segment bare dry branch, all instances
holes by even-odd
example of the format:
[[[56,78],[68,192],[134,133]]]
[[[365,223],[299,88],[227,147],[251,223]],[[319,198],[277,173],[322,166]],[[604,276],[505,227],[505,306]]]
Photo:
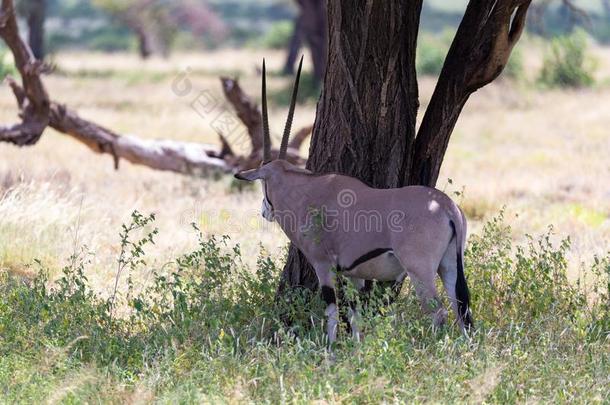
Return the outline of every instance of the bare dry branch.
[[[16,66],[22,78],[23,95],[16,93],[21,121],[20,123],[7,126],[0,126],[0,141],[12,143],[21,146],[33,144],[37,142],[48,123],[49,105],[49,99],[40,77],[42,64],[35,59],[30,49],[19,37],[14,5],[12,0],[3,0],[0,9],[0,36],[8,46],[13,54]]]
[[[213,172],[230,172],[234,169],[221,158],[215,146],[189,142],[182,142],[170,140],[152,140],[142,139],[135,136],[120,136],[112,131],[80,117],[74,112],[62,105],[54,102],[51,105],[50,126],[58,131],[68,135],[88,146],[94,152],[112,155],[116,168],[120,159],[126,160],[134,164],[146,166],[150,168],[192,175],[207,175]]]
[[[63,105],[50,100],[40,76],[48,68],[34,58],[30,49],[19,36],[12,0],[2,0],[0,11],[0,36],[7,44],[13,53],[16,65],[21,75],[22,85],[18,84],[14,79],[8,78],[7,82],[14,94],[20,110],[21,123],[9,126],[0,126],[0,142],[7,142],[22,146],[36,144],[47,125],[70,136],[89,147],[93,152],[112,155],[116,169],[121,159],[158,170],[163,170],[192,175],[205,175],[215,172],[230,172],[260,166],[262,145],[262,128],[260,114],[256,105],[243,92],[236,81],[231,79],[222,79],[223,89],[227,97],[235,108],[239,117],[248,127],[253,152],[246,156],[236,156],[226,138],[220,134],[222,149],[211,145],[170,140],[151,140],[130,136],[123,136],[97,124],[82,118],[75,112]],[[298,151],[291,150],[286,159],[297,164],[304,164],[304,160],[298,155]]]
[[[221,144],[220,158],[223,158],[228,155],[235,156],[235,154],[226,138],[221,132],[217,132],[220,140]]]
[[[311,135],[313,128],[313,126],[306,126],[308,127],[304,127],[297,132],[292,138],[288,144],[288,148],[291,149],[295,150],[298,152],[303,142]]]
[[[257,106],[242,90],[237,80],[225,77],[220,77],[221,83],[224,94],[233,107],[239,119],[243,122],[247,129],[252,148],[252,153],[258,153],[262,148],[262,125],[261,112]]]
[[[262,142],[262,119],[260,109],[241,88],[237,79],[233,79],[222,77],[221,82],[224,93],[227,99],[233,107],[238,117],[246,127],[252,147],[250,155],[242,157],[236,160],[238,167],[258,167],[262,161],[262,151],[263,147]],[[300,157],[298,150],[303,141],[312,132],[312,126],[308,126],[297,132],[290,142],[290,146],[285,158],[292,163],[300,165],[304,164],[305,160]],[[271,149],[271,157],[275,160],[279,155],[278,149]],[[229,143],[224,138],[224,142]]]

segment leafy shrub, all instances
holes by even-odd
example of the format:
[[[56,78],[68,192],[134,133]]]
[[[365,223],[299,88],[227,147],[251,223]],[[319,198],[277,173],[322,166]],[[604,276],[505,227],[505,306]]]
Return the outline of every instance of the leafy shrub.
[[[321,89],[320,85],[316,81],[312,72],[302,72],[299,83],[298,102],[303,102],[307,100],[313,100],[315,101],[319,98]],[[292,97],[293,84],[292,80],[289,80],[285,87],[281,88],[276,91],[272,91],[268,96],[269,100],[279,105],[288,106]]]
[[[0,351],[6,353],[19,348],[27,337],[25,330],[35,331],[61,347],[75,341],[80,360],[93,360],[101,364],[117,364],[136,371],[169,350],[190,341],[204,341],[209,338],[230,341],[238,345],[240,340],[266,334],[260,325],[261,319],[266,317],[270,326],[273,297],[275,292],[275,266],[270,260],[261,257],[255,273],[249,272],[241,263],[239,246],[235,246],[226,251],[228,237],[205,239],[198,230],[199,244],[196,250],[180,257],[160,270],[151,270],[152,282],[144,288],[137,289],[133,276],[139,270],[146,269],[145,248],[153,243],[157,230],[148,229],[154,220],[154,216],[144,216],[134,211],[131,223],[122,227],[115,289],[108,299],[92,291],[84,272],[89,254],[83,251],[71,256],[70,262],[52,288],[47,288],[48,279],[43,268],[27,287],[5,273],[2,282],[0,310],[0,330],[7,343]],[[224,335],[234,325],[241,325],[240,335]],[[122,294],[116,287],[125,278],[126,292]],[[143,233],[139,239],[132,241],[133,233]],[[21,324],[11,321],[21,313]]]
[[[293,23],[290,21],[282,21],[273,23],[270,28],[265,34],[261,40],[261,44],[264,48],[277,49],[283,49],[287,47],[293,33],[294,27]]]
[[[587,39],[585,34],[581,31],[576,31],[570,35],[562,36],[552,40],[550,51],[545,57],[543,67],[538,80],[544,85],[551,87],[568,87],[575,88],[591,86],[594,82],[593,72],[595,63],[587,53]]]
[[[511,228],[503,223],[503,214],[487,223],[484,227],[483,236],[473,236],[469,241],[469,247],[466,253],[468,266],[473,268],[469,282],[480,287],[474,291],[474,301],[479,304],[485,303],[485,308],[479,307],[473,312],[483,314],[491,324],[498,325],[513,321],[526,323],[553,310],[570,312],[572,308],[580,308],[584,298],[567,280],[567,263],[565,254],[569,247],[569,240],[563,240],[558,248],[554,248],[550,241],[550,232],[535,241],[527,235],[527,245],[514,248],[509,237]]]
[[[54,30],[49,33],[46,40],[47,48],[52,52],[64,49],[81,49],[103,51],[111,52],[116,51],[123,51],[132,49],[136,49],[137,45],[133,35],[125,26],[109,23],[101,26],[93,25],[90,27],[83,27],[75,32],[71,30]]]
[[[449,49],[450,41],[446,35],[440,36],[424,35],[420,38],[417,49],[416,66],[418,74],[425,75],[438,76],[441,71],[447,54]]]
[[[103,31],[90,39],[88,46],[91,50],[109,52],[126,51],[135,48],[136,46],[131,36],[125,35],[120,32],[115,32]]]
[[[11,60],[10,59],[10,55],[8,51],[4,48],[0,48],[0,83],[7,75],[14,75],[16,70]]]

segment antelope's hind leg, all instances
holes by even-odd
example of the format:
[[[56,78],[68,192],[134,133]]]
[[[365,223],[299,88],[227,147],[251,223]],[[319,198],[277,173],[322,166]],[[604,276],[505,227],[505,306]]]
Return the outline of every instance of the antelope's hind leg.
[[[428,265],[424,262],[416,263],[410,263],[400,257],[398,258],[405,269],[414,287],[423,312],[431,317],[434,328],[438,328],[442,326],[446,323],[448,313],[442,304],[435,284],[437,271],[437,266]]]
[[[336,283],[335,276],[331,270],[331,266],[326,264],[316,263],[314,266],[319,282],[322,299],[323,299],[326,305],[325,313],[327,320],[327,334],[329,346],[336,341],[337,331],[339,323],[339,313],[337,303],[337,298],[335,285]]]
[[[454,237],[450,243],[443,257],[439,266],[438,273],[442,281],[453,311],[461,328],[465,327],[459,314],[458,305],[456,294],[457,272],[457,264],[456,241]]]
[[[422,278],[415,275],[410,275],[413,281],[415,289],[423,311],[432,318],[433,326],[436,328],[442,327],[446,322],[448,314],[441,302],[435,282],[435,277],[428,277]]]

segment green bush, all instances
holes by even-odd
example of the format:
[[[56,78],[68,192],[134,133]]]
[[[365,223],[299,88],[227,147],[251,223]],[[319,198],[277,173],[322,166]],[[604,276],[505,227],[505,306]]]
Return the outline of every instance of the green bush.
[[[297,102],[304,102],[308,100],[313,101],[317,101],[320,95],[321,89],[320,84],[316,82],[313,72],[309,72],[303,71],[300,78],[299,87],[297,98]],[[268,95],[270,101],[276,104],[284,106],[288,106],[292,97],[293,85],[292,79],[287,81],[285,86],[275,91],[270,91]]]
[[[418,43],[416,59],[416,69],[419,75],[425,75],[438,76],[441,71],[447,54],[449,49],[450,43],[446,35],[440,36],[422,35]]]
[[[41,262],[35,265],[42,269],[30,280],[0,271],[0,391],[7,402],[39,402],[52,394],[68,402],[121,402],[147,391],[160,402],[310,402],[317,399],[338,402],[416,402],[424,398],[432,402],[461,402],[514,403],[533,398],[553,403],[575,397],[591,403],[607,394],[608,340],[610,336],[610,257],[596,258],[590,270],[583,269],[579,283],[567,282],[567,239],[554,247],[549,233],[515,247],[501,215],[486,224],[481,235],[471,236],[465,262],[477,332],[467,339],[453,326],[434,332],[427,317],[422,315],[412,290],[407,290],[395,303],[363,311],[364,341],[356,345],[343,331],[330,362],[323,331],[324,306],[316,293],[296,291],[285,300],[274,300],[279,270],[265,254],[260,256],[255,270],[243,265],[239,246],[230,246],[227,238],[205,237],[194,227],[199,240],[195,249],[156,269],[148,263],[146,252],[155,242],[154,216],[144,216],[136,212],[120,232],[120,251],[115,270],[119,290],[104,296],[94,291],[84,273],[92,257],[85,249],[73,254],[59,279],[51,283]]]
[[[125,51],[133,49],[137,46],[132,36],[117,32],[112,32],[104,31],[91,38],[88,45],[89,49],[97,51],[110,52]]]
[[[10,59],[10,55],[8,51],[4,48],[0,48],[0,83],[7,75],[14,75],[16,71],[14,65]]]
[[[552,40],[549,51],[545,57],[542,70],[539,77],[539,81],[545,86],[562,88],[567,87],[574,88],[587,87],[594,84],[594,74],[595,63],[591,57],[587,54],[587,38],[583,31],[577,31],[567,36],[562,36]]]
[[[265,48],[276,49],[285,49],[288,45],[293,33],[294,29],[294,25],[292,21],[282,21],[273,23],[270,28],[261,39],[261,46]]]
[[[3,337],[0,353],[5,354],[23,349],[27,336],[22,333],[28,330],[41,336],[57,345],[63,346],[75,343],[79,360],[92,361],[102,365],[116,364],[136,373],[168,350],[195,341],[202,342],[209,338],[227,340],[252,338],[264,332],[260,327],[260,320],[265,317],[270,321],[274,291],[273,274],[275,267],[269,259],[261,258],[255,273],[250,273],[242,264],[238,245],[226,250],[228,237],[203,239],[200,231],[198,249],[180,257],[160,270],[148,268],[144,249],[153,244],[158,230],[150,228],[155,216],[144,216],[134,211],[130,225],[124,225],[120,234],[121,247],[117,265],[116,283],[126,283],[126,290],[123,294],[115,289],[109,298],[105,298],[93,292],[84,273],[90,255],[85,250],[74,254],[53,287],[48,288],[47,272],[43,267],[27,288],[14,279],[3,273],[0,303],[0,332]],[[139,270],[150,270],[152,282],[144,288],[139,288],[132,276]],[[241,337],[224,335],[231,328],[239,325]],[[20,323],[11,321],[21,313]],[[135,240],[131,240],[136,233],[142,234]]]

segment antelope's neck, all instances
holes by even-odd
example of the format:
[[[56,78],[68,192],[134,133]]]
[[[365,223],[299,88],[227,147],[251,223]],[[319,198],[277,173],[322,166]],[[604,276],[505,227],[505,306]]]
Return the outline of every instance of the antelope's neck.
[[[306,221],[308,210],[312,207],[316,206],[316,180],[306,175],[288,173],[268,180],[267,185],[268,196],[273,206],[275,219],[289,238],[294,241],[294,238],[298,238],[304,222]]]

